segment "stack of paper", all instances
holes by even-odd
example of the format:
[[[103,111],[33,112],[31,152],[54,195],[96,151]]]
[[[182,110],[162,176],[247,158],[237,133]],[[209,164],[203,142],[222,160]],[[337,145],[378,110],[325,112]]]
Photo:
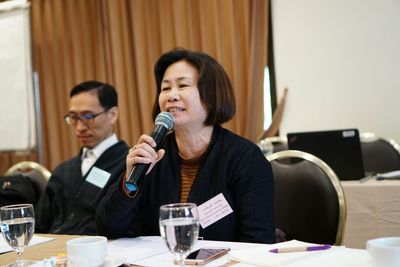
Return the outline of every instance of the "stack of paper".
[[[133,263],[165,253],[170,253],[166,245],[160,236],[145,236],[147,237],[127,238],[123,238],[111,241],[108,244],[108,254],[114,256],[121,255],[125,257],[126,263]]]

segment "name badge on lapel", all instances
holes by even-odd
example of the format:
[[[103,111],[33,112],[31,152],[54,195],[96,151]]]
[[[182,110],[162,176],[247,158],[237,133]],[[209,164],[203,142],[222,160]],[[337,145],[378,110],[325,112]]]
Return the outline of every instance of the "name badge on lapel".
[[[86,181],[100,188],[102,188],[105,186],[111,175],[111,174],[101,169],[94,166],[93,166],[91,170],[86,179]]]
[[[220,193],[214,197],[209,200],[198,206],[199,222],[203,229],[205,228],[233,212],[233,211],[226,199],[222,193]]]

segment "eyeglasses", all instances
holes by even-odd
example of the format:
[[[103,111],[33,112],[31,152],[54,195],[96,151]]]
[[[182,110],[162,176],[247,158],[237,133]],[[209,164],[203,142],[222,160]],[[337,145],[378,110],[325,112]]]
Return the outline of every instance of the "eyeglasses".
[[[96,117],[108,111],[110,109],[107,109],[95,114],[92,114],[88,113],[79,115],[72,113],[68,113],[68,114],[64,116],[64,121],[69,125],[75,125],[78,121],[79,120],[83,123],[87,125],[89,125],[93,123]]]

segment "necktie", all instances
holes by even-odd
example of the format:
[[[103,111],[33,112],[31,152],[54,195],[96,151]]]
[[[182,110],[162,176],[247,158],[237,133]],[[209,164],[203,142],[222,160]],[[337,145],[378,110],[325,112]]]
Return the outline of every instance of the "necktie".
[[[86,150],[86,152],[83,158],[81,168],[82,172],[82,176],[85,176],[88,171],[95,162],[96,159],[94,153],[93,154],[92,150]]]

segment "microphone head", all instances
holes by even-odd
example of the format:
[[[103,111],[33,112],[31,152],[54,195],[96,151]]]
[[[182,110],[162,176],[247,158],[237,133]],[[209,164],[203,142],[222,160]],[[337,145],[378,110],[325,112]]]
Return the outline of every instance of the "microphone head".
[[[161,125],[168,129],[168,131],[171,131],[173,129],[175,121],[174,122],[174,118],[172,114],[168,112],[162,112],[158,114],[155,120],[155,125]]]

